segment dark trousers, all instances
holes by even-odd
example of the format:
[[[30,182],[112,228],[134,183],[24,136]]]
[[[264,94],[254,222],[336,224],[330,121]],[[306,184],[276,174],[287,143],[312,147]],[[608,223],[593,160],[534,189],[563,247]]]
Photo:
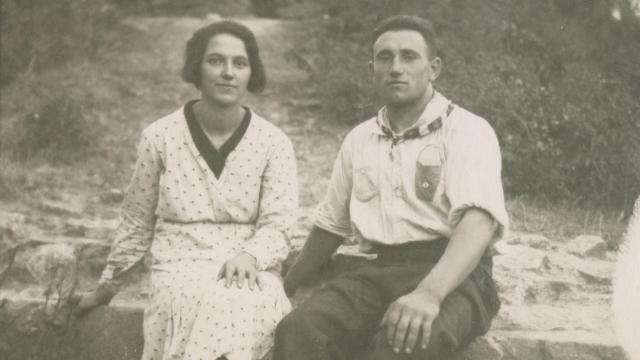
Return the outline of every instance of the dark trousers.
[[[417,346],[411,355],[394,353],[387,342],[385,330],[379,326],[382,317],[390,304],[399,297],[412,291],[429,272],[443,253],[446,246],[446,239],[433,242],[418,242],[377,248],[378,258],[333,279],[324,284],[305,302],[296,308],[281,321],[276,330],[273,360],[350,360],[354,359],[373,360],[414,359],[424,360],[445,359],[474,338],[487,332],[492,319],[498,311],[499,302],[491,274],[492,262],[490,257],[485,257],[469,277],[442,302],[439,315],[433,322],[429,346],[424,350]]]

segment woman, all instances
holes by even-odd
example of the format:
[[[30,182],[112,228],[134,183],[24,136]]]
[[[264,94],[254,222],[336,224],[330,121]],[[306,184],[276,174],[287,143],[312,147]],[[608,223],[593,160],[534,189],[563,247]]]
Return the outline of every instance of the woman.
[[[144,343],[143,359],[259,359],[269,350],[275,325],[291,309],[277,272],[288,251],[287,238],[294,223],[297,206],[296,163],[291,143],[284,133],[240,103],[247,91],[256,93],[262,91],[266,81],[255,38],[249,29],[235,22],[222,21],[197,30],[187,44],[182,78],[199,89],[202,98],[187,103],[183,108],[153,123],[143,131],[134,172],[122,208],[122,221],[97,290],[83,297],[78,305],[81,312],[109,302],[124,274],[150,250],[152,256],[151,277],[152,291],[149,304],[144,313]]]

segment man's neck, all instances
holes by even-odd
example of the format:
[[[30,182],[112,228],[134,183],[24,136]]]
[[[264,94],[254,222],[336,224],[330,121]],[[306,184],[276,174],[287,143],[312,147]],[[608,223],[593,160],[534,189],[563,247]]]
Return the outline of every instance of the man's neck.
[[[386,105],[388,122],[391,128],[395,133],[400,133],[413,125],[417,121],[424,111],[427,105],[435,95],[435,91],[431,88],[420,98],[412,102],[397,105],[389,104]]]

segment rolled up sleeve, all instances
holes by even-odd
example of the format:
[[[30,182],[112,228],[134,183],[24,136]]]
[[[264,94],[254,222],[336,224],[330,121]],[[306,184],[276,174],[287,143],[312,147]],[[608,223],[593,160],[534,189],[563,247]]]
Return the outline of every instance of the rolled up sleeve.
[[[322,229],[346,239],[352,236],[351,219],[350,220],[349,206],[352,189],[352,158],[353,150],[351,137],[347,136],[341,147],[335,160],[329,185],[325,196],[316,209],[314,225]]]
[[[508,216],[505,205],[501,173],[501,156],[499,144],[495,133],[491,127],[484,119],[477,117],[472,117],[450,135],[447,148],[446,193],[451,206],[448,216],[449,225],[453,228],[459,223],[468,208],[479,208],[490,214],[498,225],[494,238],[494,242],[504,236],[508,228]]]

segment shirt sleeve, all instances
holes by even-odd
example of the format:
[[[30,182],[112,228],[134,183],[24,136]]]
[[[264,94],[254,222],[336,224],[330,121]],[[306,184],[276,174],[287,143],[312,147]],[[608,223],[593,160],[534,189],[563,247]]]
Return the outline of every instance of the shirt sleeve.
[[[258,271],[276,267],[287,257],[289,250],[289,243],[296,220],[296,214],[298,207],[297,168],[293,147],[289,139],[283,134],[280,140],[275,144],[269,157],[263,174],[260,193],[259,213],[254,236],[245,243],[243,251],[253,256],[257,261]]]
[[[126,191],[121,210],[121,218],[110,253],[107,260],[107,264],[101,276],[100,283],[117,287],[121,285],[123,276],[144,257],[150,246],[153,238],[156,219],[155,212],[158,200],[158,187],[159,179],[163,166],[159,152],[153,143],[151,135],[145,129],[137,149],[137,158],[132,177]]]
[[[314,225],[322,229],[346,239],[352,236],[352,231],[350,213],[349,209],[353,183],[352,182],[353,175],[352,165],[353,161],[352,159],[353,153],[351,144],[353,136],[347,136],[342,144],[334,163],[332,173],[327,191],[325,196],[316,209]]]
[[[447,164],[445,190],[451,205],[449,216],[449,223],[452,228],[458,224],[467,209],[472,208],[480,208],[489,213],[498,224],[498,228],[493,241],[503,238],[508,228],[508,217],[505,206],[503,189],[501,177],[501,155],[498,140],[492,128],[483,118],[473,117],[464,122],[459,128],[453,131],[447,147]]]

